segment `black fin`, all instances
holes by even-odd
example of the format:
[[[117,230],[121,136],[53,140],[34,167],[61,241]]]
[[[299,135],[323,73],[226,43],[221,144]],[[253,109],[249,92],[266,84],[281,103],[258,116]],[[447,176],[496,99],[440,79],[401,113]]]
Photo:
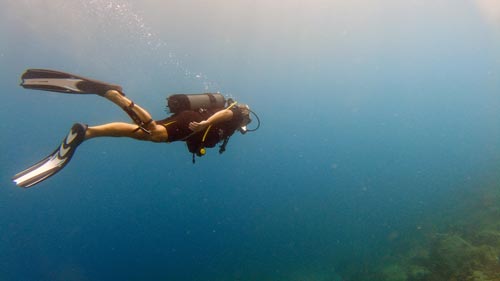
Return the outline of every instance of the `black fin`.
[[[118,92],[122,92],[122,86],[111,84],[104,82],[75,75],[68,73],[53,70],[41,69],[28,69],[21,77],[22,81],[21,86],[28,89],[32,89],[56,92],[79,94],[93,94],[104,95],[109,90],[117,90]]]

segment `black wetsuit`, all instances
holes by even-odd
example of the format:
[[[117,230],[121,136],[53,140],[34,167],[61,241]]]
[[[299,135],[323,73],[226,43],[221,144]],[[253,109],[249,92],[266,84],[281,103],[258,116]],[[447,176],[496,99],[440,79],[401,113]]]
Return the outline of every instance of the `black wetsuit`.
[[[183,111],[173,115],[165,119],[156,121],[157,125],[163,125],[166,129],[168,134],[168,138],[167,142],[182,141],[186,141],[189,151],[192,153],[198,154],[201,148],[210,148],[229,137],[240,127],[243,120],[243,116],[241,110],[237,107],[233,107],[230,109],[233,113],[231,120],[215,124],[207,131],[206,129],[196,133],[189,129],[189,122],[199,122],[206,120],[216,112],[211,110]],[[203,136],[206,134],[205,140],[203,142]]]

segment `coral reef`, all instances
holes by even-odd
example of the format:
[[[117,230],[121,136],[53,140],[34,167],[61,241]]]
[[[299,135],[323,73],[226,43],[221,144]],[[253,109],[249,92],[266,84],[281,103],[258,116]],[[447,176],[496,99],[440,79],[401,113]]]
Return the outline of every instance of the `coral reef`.
[[[407,238],[409,246],[404,252],[399,248],[395,249],[376,265],[369,274],[346,277],[346,280],[415,281],[496,281],[500,280],[500,194],[496,192],[487,194],[468,206],[455,210],[454,215],[447,214],[447,222],[442,226],[440,221],[434,217],[434,227],[430,227],[428,232],[419,238],[415,236]]]
[[[500,280],[500,262],[499,257],[500,251],[500,247],[496,247],[500,236],[500,232],[491,233],[489,230],[485,243],[475,245],[456,234],[437,234],[428,241],[429,251],[418,251],[417,254],[413,251],[400,255],[395,262],[381,266],[376,272],[371,280],[402,281],[441,281],[445,280],[462,281],[477,281]]]

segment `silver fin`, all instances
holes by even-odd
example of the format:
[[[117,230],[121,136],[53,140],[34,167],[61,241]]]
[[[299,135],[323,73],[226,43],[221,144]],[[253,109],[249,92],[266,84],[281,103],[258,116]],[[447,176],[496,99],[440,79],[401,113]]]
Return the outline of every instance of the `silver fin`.
[[[71,159],[77,147],[83,142],[85,137],[86,125],[78,124],[78,123],[73,125],[73,126],[58,148],[51,154],[36,164],[17,174],[13,177],[13,181],[20,187],[30,187],[44,180],[57,173],[67,165]]]

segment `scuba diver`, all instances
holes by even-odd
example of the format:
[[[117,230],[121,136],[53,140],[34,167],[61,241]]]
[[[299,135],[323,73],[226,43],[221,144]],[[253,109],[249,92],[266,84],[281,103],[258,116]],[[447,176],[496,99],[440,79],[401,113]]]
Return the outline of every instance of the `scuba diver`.
[[[58,148],[51,154],[36,164],[14,176],[13,180],[19,187],[30,187],[54,175],[68,164],[78,146],[84,141],[99,137],[125,137],[158,143],[163,142],[185,141],[195,164],[195,155],[200,157],[206,154],[206,148],[211,148],[222,142],[219,153],[223,153],[231,136],[237,131],[243,134],[257,130],[260,125],[260,121],[255,113],[246,104],[239,104],[231,99],[225,100],[224,96],[218,93],[196,94],[187,95],[181,94],[173,95],[167,98],[167,105],[172,115],[162,120],[153,120],[150,114],[144,109],[129,99],[123,92],[121,86],[110,84],[100,81],[58,71],[42,69],[29,69],[21,76],[23,88],[73,94],[97,94],[109,100],[120,107],[127,113],[134,123],[114,122],[96,126],[90,126],[79,123],[74,124]],[[257,118],[258,123],[255,129],[247,129],[247,125],[251,122],[250,112]]]

